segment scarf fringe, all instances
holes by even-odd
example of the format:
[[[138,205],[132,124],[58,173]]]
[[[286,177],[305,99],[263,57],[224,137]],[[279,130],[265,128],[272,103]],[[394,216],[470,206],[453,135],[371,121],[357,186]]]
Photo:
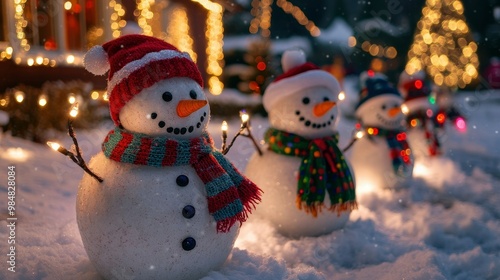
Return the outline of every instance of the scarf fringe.
[[[323,202],[315,202],[309,206],[306,201],[302,201],[301,196],[297,194],[296,201],[296,205],[299,210],[304,210],[307,214],[311,214],[315,219],[321,211],[322,213],[322,209],[326,209],[331,212],[337,212],[337,216],[341,216],[342,212],[351,211],[358,209],[358,205],[356,201],[348,201],[341,203],[334,204],[329,207],[326,207]]]
[[[217,222],[217,233],[221,232],[224,233],[228,232],[235,223],[238,222],[240,223],[240,227],[247,220],[249,216],[256,207],[256,206],[261,200],[262,190],[246,178],[238,188],[238,192],[243,205],[243,211],[232,217]]]

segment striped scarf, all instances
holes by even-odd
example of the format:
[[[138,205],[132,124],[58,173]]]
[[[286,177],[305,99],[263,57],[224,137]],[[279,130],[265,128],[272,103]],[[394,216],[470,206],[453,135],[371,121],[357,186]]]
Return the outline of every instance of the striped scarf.
[[[331,203],[330,211],[336,211],[340,214],[343,211],[351,210],[357,208],[357,204],[355,198],[355,188],[352,174],[346,162],[342,153],[338,147],[336,137],[329,137],[310,140],[297,135],[281,131],[270,127],[265,134],[265,139],[268,144],[270,150],[283,155],[301,157],[302,161],[299,170],[299,175],[297,189],[296,205],[300,209],[304,208],[306,212],[312,214],[315,218],[323,207],[323,202],[327,192]]]
[[[389,148],[389,155],[391,159],[392,165],[394,171],[397,176],[406,177],[412,169],[411,156],[411,150],[407,142],[406,138],[406,132],[399,130],[391,130],[375,127],[368,127],[364,129],[369,139],[370,137],[379,136],[385,138],[386,141]]]
[[[197,174],[205,185],[207,196],[209,212],[217,222],[217,232],[228,232],[236,221],[243,223],[260,200],[261,191],[255,184],[245,177],[218,151],[214,147],[212,138],[206,132],[200,137],[187,140],[179,140],[160,136],[156,137],[138,133],[131,133],[117,127],[108,133],[102,145],[102,149],[105,156],[110,159],[119,162],[158,167],[167,166],[184,166],[189,165],[194,168]]]

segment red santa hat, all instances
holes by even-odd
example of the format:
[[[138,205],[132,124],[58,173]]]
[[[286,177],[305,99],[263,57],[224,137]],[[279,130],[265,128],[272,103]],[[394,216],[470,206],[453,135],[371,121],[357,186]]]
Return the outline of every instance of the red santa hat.
[[[123,36],[103,44],[92,47],[86,54],[84,58],[84,66],[90,72],[96,75],[104,75],[109,70],[107,92],[108,92],[111,117],[117,127],[120,123],[119,118],[120,111],[127,102],[144,89],[149,87],[160,81],[175,77],[187,77],[193,79],[203,88],[203,81],[200,73],[196,65],[191,59],[187,53],[181,52],[175,47],[165,41],[149,36],[132,34]]]
[[[330,73],[320,69],[315,65],[306,61],[305,53],[301,50],[288,50],[283,55],[281,60],[284,73],[276,78],[266,89],[263,96],[263,106],[268,112],[277,102],[286,98],[295,93],[310,87],[314,87],[323,86],[331,90],[336,99],[341,90],[339,83]]]

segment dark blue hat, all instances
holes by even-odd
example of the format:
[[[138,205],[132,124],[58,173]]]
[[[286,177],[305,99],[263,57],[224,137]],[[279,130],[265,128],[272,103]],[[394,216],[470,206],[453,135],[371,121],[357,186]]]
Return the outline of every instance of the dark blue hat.
[[[367,79],[365,83],[366,87],[360,92],[360,98],[356,108],[357,109],[364,103],[371,98],[383,95],[394,95],[398,96],[402,98],[398,90],[392,86],[390,84],[387,80],[379,78],[374,78],[372,79]]]

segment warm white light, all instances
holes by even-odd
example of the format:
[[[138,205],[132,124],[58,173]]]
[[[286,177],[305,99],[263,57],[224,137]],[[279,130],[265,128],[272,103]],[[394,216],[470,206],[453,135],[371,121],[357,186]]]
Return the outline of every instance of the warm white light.
[[[70,94],[69,98],[68,96],[68,101],[70,104],[74,104],[76,101],[76,97],[72,94]]]
[[[407,105],[406,104],[402,104],[401,106],[401,110],[403,114],[407,115],[409,112],[410,111]]]
[[[47,97],[44,95],[40,95],[38,102],[38,104],[42,107],[44,107],[47,103]]]
[[[37,57],[36,58],[36,62],[39,66],[40,65],[43,63],[43,57],[39,56]]]
[[[30,158],[32,153],[19,147],[13,147],[6,149],[0,156],[0,157],[12,161],[24,162]]]
[[[69,113],[70,117],[75,118],[78,114],[79,110],[78,105],[78,103],[75,103],[74,107],[73,105]]]
[[[46,142],[49,147],[56,151],[58,151],[58,150],[61,146],[61,145],[55,142],[48,141]]]
[[[358,131],[357,133],[356,131],[356,135],[355,133],[356,138],[360,139],[361,138],[364,136],[364,132],[362,131]]]
[[[91,99],[96,100],[99,98],[99,93],[97,91],[93,91],[91,94]]]
[[[103,95],[103,100],[105,101],[109,101],[109,97],[107,92],[106,91]]]
[[[34,59],[33,58],[29,58],[27,61],[28,66],[32,66],[34,63]]]
[[[241,116],[240,116],[243,123],[244,123],[248,122],[249,118],[249,115],[245,112],[241,113]]]
[[[343,100],[345,99],[345,95],[344,91],[341,91],[338,95],[338,100],[342,101]]]
[[[20,91],[16,91],[15,94],[15,98],[18,103],[24,102],[23,101],[25,96],[24,92]]]
[[[221,129],[223,133],[228,131],[228,125],[226,121],[223,121],[221,127]]]
[[[66,10],[70,10],[72,7],[72,3],[70,1],[66,1],[64,4],[64,9]]]
[[[75,61],[75,57],[72,55],[68,55],[66,59],[66,62],[69,64],[73,64]]]

